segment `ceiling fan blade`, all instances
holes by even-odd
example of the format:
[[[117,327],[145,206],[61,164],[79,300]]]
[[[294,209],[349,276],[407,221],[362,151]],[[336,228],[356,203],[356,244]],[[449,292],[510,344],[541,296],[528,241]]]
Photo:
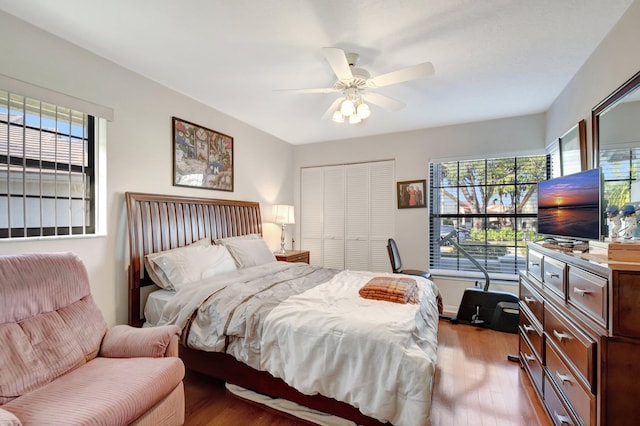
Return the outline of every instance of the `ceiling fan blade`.
[[[351,70],[344,51],[342,49],[330,47],[324,47],[323,50],[326,58],[330,66],[335,74],[339,80],[344,81],[351,81],[353,77]]]
[[[331,105],[325,112],[322,117],[322,120],[327,120],[332,118],[333,114],[337,109],[340,104],[344,99],[343,97],[336,99]]]
[[[292,93],[296,94],[317,93],[331,93],[340,92],[340,90],[333,88],[312,88],[308,89],[276,89],[275,91]]]
[[[387,96],[376,93],[367,92],[363,97],[367,101],[383,108],[390,111],[397,111],[403,108],[406,105],[402,102],[394,99]]]
[[[407,81],[421,79],[433,75],[435,71],[433,64],[430,62],[423,63],[398,70],[372,78],[367,81],[367,85],[370,87],[382,87]]]

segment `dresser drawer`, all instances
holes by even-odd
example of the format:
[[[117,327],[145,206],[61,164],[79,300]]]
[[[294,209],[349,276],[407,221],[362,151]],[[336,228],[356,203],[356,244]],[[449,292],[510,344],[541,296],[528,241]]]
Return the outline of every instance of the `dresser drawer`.
[[[560,391],[564,396],[581,422],[586,426],[595,425],[596,399],[594,395],[582,385],[558,354],[552,343],[546,342],[545,357],[547,373],[555,383]]]
[[[590,390],[595,391],[595,364],[596,342],[579,329],[558,311],[549,304],[546,304],[544,314],[544,325],[545,337],[547,340],[551,339],[564,357],[574,368],[579,375],[578,379],[581,379]]]
[[[601,277],[594,275],[579,268],[573,267],[568,267],[568,301],[593,319],[601,325],[606,328],[608,323],[607,303],[608,301],[607,280]]]
[[[521,335],[525,335],[527,340],[528,340],[540,359],[543,359],[543,331],[539,329],[540,325],[532,317],[526,306],[520,310],[519,321]]]
[[[553,291],[564,299],[565,297],[565,276],[566,264],[557,260],[546,257],[543,258],[543,286]]]
[[[542,277],[543,255],[534,251],[528,250],[527,268],[527,272],[532,276],[541,282],[542,282]]]
[[[541,362],[522,335],[520,335],[519,342],[519,355],[522,366],[530,377],[538,393],[542,396],[543,388],[543,383],[544,371]]]
[[[574,417],[570,410],[565,406],[558,394],[558,392],[548,377],[545,377],[544,384],[544,402],[550,415],[551,419],[556,426],[579,426],[578,422]]]
[[[532,287],[528,281],[526,282],[521,279],[520,284],[519,298],[522,304],[527,307],[541,325],[543,324],[543,299],[541,295],[535,290]]]

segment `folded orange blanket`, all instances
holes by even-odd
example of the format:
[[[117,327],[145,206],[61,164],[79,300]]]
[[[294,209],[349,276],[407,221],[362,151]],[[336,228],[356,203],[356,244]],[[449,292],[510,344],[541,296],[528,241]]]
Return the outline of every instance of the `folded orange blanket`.
[[[411,278],[388,276],[382,276],[373,278],[362,287],[359,291],[361,297],[370,299],[388,301],[398,303],[418,303],[418,287],[415,280]]]

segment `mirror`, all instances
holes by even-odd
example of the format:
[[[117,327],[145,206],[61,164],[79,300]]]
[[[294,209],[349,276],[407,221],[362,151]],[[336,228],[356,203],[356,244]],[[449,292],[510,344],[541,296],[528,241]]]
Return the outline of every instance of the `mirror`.
[[[592,137],[593,141],[592,152],[592,164],[594,168],[600,166],[600,150],[633,147],[640,147],[640,72],[638,72],[595,107],[592,111]]]
[[[637,189],[640,174],[640,71],[599,104],[592,110],[593,147],[592,158],[593,167],[601,167],[603,174],[603,195],[607,216],[605,235],[611,238],[627,238],[640,239],[640,230],[637,225],[637,210],[640,203],[640,193]]]

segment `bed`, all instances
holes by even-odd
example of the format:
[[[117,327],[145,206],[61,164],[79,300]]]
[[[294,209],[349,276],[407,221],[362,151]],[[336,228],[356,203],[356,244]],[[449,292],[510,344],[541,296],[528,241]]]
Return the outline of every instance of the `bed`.
[[[256,256],[252,250],[261,245],[262,225],[259,204],[255,202],[186,197],[127,192],[126,196],[130,249],[129,278],[129,324],[136,326],[175,323],[183,329],[180,355],[188,368],[270,397],[281,398],[364,425],[391,423],[397,425],[430,424],[431,391],[436,358],[438,310],[438,292],[433,283],[422,278],[362,271],[340,271],[304,264],[270,261],[251,263]],[[231,252],[236,268],[227,268],[228,260],[217,262],[215,273],[206,273],[175,289],[159,290],[157,283],[167,277],[159,277],[153,262],[174,251],[182,253],[188,251],[194,260],[201,254]],[[365,285],[380,280],[412,284],[416,303],[395,303],[362,298],[360,291]],[[226,250],[208,246],[212,242],[220,243]]]

